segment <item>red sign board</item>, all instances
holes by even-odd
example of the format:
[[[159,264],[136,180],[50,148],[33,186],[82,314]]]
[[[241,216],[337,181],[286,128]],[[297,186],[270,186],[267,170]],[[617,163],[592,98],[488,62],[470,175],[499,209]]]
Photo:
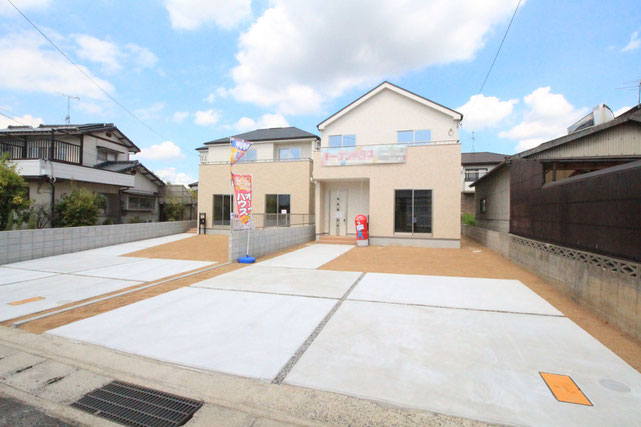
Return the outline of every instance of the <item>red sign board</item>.
[[[252,208],[252,179],[251,175],[242,175],[232,174],[232,178],[237,208],[237,214],[242,224],[247,224],[251,218]]]

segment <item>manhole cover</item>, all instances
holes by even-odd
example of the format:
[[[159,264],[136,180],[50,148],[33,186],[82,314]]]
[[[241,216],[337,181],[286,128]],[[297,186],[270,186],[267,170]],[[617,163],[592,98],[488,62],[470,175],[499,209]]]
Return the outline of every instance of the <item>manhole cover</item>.
[[[180,426],[186,423],[203,404],[203,402],[139,386],[118,381],[114,381],[104,386],[90,392],[74,403],[71,406],[100,417],[126,425],[135,426]]]

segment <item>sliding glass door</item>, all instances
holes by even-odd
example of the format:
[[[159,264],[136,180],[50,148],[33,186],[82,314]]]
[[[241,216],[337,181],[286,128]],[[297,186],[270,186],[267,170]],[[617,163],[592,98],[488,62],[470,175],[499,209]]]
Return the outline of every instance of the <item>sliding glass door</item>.
[[[394,231],[404,233],[432,233],[432,190],[395,190],[395,226]]]

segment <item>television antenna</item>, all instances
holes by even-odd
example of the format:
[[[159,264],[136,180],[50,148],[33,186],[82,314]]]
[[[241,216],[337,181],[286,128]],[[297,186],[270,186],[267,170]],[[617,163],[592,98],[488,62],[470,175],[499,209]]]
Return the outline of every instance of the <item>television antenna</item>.
[[[67,97],[67,114],[65,118],[65,122],[66,124],[70,124],[70,101],[72,100],[79,101],[80,99],[79,97],[66,94],[59,92],[57,92],[61,95]]]

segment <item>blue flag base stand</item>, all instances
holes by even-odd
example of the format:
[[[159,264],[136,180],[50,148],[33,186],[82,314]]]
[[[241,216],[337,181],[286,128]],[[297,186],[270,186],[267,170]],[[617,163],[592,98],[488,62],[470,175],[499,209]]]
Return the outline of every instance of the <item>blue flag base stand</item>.
[[[247,255],[243,257],[240,257],[238,260],[239,263],[247,264],[250,264],[255,262],[255,258]]]

